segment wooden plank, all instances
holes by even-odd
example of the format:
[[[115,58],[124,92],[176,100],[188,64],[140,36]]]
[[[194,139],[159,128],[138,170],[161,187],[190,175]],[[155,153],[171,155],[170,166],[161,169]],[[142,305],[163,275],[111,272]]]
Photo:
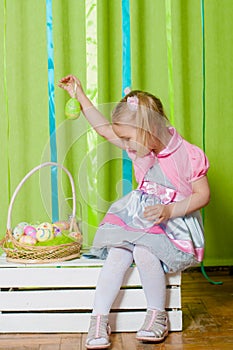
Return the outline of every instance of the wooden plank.
[[[2,313],[0,316],[0,333],[58,333],[87,332],[89,325],[90,317],[90,313],[17,313]],[[110,313],[110,323],[113,331],[120,332],[124,331],[125,332],[135,331],[140,328],[145,316],[145,312],[132,311],[134,312],[130,312]],[[182,329],[182,311],[168,311],[170,331],[178,331]]]
[[[60,350],[60,344],[42,344],[41,346],[40,344],[39,350]]]
[[[64,336],[61,338],[60,349],[61,350],[82,350],[86,348],[81,346],[83,345],[81,344],[82,340],[83,337],[79,334],[76,335],[78,336],[69,337],[71,336]]]
[[[0,343],[0,350],[28,350],[26,349],[31,350],[41,350],[40,346],[38,345],[28,347],[26,347],[22,345],[23,346],[17,346],[19,345],[14,346],[10,345],[9,347],[2,347]]]
[[[47,267],[43,268],[0,268],[0,288],[34,287],[87,287],[96,286],[96,285],[101,268],[91,267],[83,267],[78,269],[74,268],[50,268]],[[140,279],[137,268],[130,268],[127,272],[123,282],[123,286],[125,285],[130,286],[141,285]],[[180,285],[180,274],[169,274],[167,282],[168,285]]]
[[[121,334],[122,340],[122,349],[126,349],[128,350],[132,349],[136,350],[134,349],[139,349],[138,344],[138,340],[137,342],[135,335],[133,338],[131,333],[123,333]]]
[[[5,254],[0,255],[0,271],[2,271],[1,268],[11,268],[11,270],[14,268],[30,269],[47,268],[89,268],[100,268],[97,270],[98,274],[100,270],[104,263],[104,260],[96,259],[87,259],[83,258],[75,259],[69,261],[59,262],[47,264],[22,264],[10,262],[7,262]],[[179,272],[177,273],[171,273],[166,275],[167,279],[167,285],[181,285],[181,273]],[[134,277],[140,285],[140,280],[138,275],[137,268],[134,266],[129,269],[130,270],[135,270],[134,276],[130,278],[132,279]],[[129,271],[128,273],[130,276],[131,272]],[[133,279],[131,283],[134,283]]]
[[[122,347],[122,341],[121,334],[117,333],[112,333],[110,337],[111,345],[111,349],[116,350],[120,350],[124,349]],[[130,350],[128,347],[125,349]],[[135,349],[136,348],[132,349],[135,350]]]
[[[77,267],[83,266],[83,267],[87,266],[91,266],[102,267],[105,260],[97,259],[91,259],[81,258],[60,262],[47,263],[39,264],[33,264],[17,263],[9,261],[6,260],[6,256],[3,253],[0,257],[0,268],[3,267],[13,267],[26,268],[43,267],[41,268],[48,267]]]
[[[55,345],[53,346],[59,345],[61,346],[61,350],[65,350],[65,345],[70,345],[71,347],[69,350],[73,350],[72,349],[72,344],[76,344],[76,349],[85,349],[80,346],[82,339],[82,334],[78,333],[72,334],[74,333],[68,334],[41,334],[37,333],[37,334],[32,333],[32,334],[28,333],[18,334],[8,333],[6,334],[1,334],[0,339],[0,349],[7,349],[5,348],[12,349],[14,345],[17,349],[29,349],[31,350],[35,348],[39,349],[40,346],[44,345]],[[62,346],[64,343],[64,347]]]
[[[78,269],[68,268],[47,268],[29,268],[25,269],[19,268],[9,268],[0,269],[0,287],[2,288],[13,287],[11,288],[18,287],[66,287],[89,286],[95,286],[97,281],[100,268],[82,268]]]
[[[51,310],[79,310],[92,309],[94,298],[95,290],[81,289],[82,290],[77,289],[75,290],[50,290],[16,291],[4,291],[0,292],[0,311],[8,311]],[[119,293],[113,305],[113,309],[146,309],[146,302],[143,289],[122,289]],[[171,289],[167,289],[167,301],[166,308],[181,308],[180,288],[173,288]]]
[[[181,297],[181,288],[179,287],[175,287],[177,288],[170,288],[166,290],[166,308],[175,308],[180,309],[182,308]]]

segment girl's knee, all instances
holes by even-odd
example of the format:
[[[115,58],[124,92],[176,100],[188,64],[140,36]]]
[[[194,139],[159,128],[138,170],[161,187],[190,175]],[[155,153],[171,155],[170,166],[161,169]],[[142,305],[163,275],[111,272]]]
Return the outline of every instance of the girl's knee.
[[[113,264],[113,265],[122,266],[129,266],[132,264],[133,260],[133,255],[131,251],[123,248],[113,247],[112,247],[109,252],[107,260]]]
[[[133,252],[133,257],[136,265],[140,266],[145,265],[150,266],[147,264],[151,264],[156,258],[154,254],[147,248],[142,246],[136,245]]]

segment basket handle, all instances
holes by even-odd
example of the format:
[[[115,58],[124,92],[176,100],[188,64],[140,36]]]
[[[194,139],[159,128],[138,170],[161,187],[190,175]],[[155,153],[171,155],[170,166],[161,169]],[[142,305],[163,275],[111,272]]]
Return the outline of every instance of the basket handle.
[[[68,176],[71,184],[72,192],[73,204],[72,217],[75,218],[76,214],[76,198],[75,187],[73,179],[71,173],[62,165],[58,163],[54,162],[45,162],[34,168],[23,178],[15,190],[12,196],[9,206],[8,210],[7,223],[7,230],[11,230],[11,217],[13,205],[16,197],[21,188],[28,178],[36,172],[41,169],[48,166],[55,166],[62,169]]]

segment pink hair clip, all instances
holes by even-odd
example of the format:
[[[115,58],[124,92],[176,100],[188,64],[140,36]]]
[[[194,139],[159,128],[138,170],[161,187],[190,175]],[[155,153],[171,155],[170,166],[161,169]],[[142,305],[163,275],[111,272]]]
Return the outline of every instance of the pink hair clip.
[[[130,87],[126,87],[124,90],[124,94],[126,95],[130,93],[131,92],[131,88]]]
[[[130,110],[132,111],[136,111],[138,108],[139,100],[137,96],[128,96],[127,99],[127,104]]]

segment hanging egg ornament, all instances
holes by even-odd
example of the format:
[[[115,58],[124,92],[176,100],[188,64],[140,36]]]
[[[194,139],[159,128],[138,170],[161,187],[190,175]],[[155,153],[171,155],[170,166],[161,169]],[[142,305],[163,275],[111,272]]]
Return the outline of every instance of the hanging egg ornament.
[[[76,119],[80,116],[81,108],[79,101],[74,97],[71,97],[67,102],[65,108],[65,114],[68,119]],[[74,89],[73,93],[75,97],[76,96],[77,88],[77,84],[75,81],[74,85]]]
[[[76,119],[80,116],[81,108],[79,101],[75,98],[70,98],[67,102],[65,108],[65,114],[68,119]]]

